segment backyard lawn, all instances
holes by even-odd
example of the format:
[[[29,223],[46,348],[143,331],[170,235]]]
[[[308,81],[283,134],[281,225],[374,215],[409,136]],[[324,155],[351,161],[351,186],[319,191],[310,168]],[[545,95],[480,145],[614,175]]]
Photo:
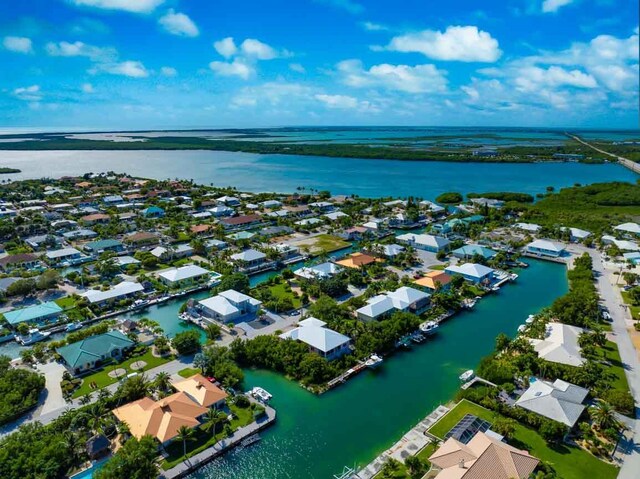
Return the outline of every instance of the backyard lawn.
[[[294,310],[301,307],[301,301],[299,297],[295,295],[292,291],[286,291],[284,281],[269,288],[271,292],[276,299],[280,299],[289,298],[292,302]]]
[[[174,355],[160,358],[152,355],[151,348],[146,353],[140,356],[132,357],[121,363],[117,364],[112,364],[105,366],[102,370],[90,375],[84,377],[81,386],[74,392],[72,397],[75,398],[82,396],[97,390],[90,387],[91,383],[95,382],[99,389],[115,383],[119,380],[111,377],[107,374],[117,368],[122,368],[126,370],[126,374],[145,371],[156,367],[166,363],[174,359]],[[130,368],[132,363],[137,361],[142,361],[146,362],[146,366],[141,370],[136,371]]]
[[[228,435],[224,428],[220,428],[214,437],[210,431],[206,431],[199,428],[194,430],[194,434],[192,440],[187,442],[187,457],[190,457],[207,449]],[[228,408],[233,413],[234,418],[230,423],[231,430],[234,431],[253,422],[253,409],[249,408],[239,408],[233,404],[227,404]],[[167,470],[184,461],[183,450],[183,442],[175,440],[168,445],[166,449],[168,456],[162,463],[162,469]]]
[[[551,465],[557,473],[558,478],[567,479],[582,479],[591,477],[601,479],[614,479],[617,475],[619,469],[614,466],[601,461],[583,449],[562,444],[557,446],[550,446],[536,431],[518,423],[513,436],[509,443],[515,447],[528,450],[530,454]],[[499,416],[494,412],[464,399],[428,431],[441,439],[465,414],[472,414],[489,422],[494,422]]]

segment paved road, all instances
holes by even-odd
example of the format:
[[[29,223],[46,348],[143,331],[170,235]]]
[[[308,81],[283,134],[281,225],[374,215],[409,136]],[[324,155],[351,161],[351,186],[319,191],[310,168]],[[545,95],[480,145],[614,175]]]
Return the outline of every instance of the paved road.
[[[636,409],[635,420],[629,420],[627,423],[630,429],[629,439],[620,445],[627,454],[617,479],[638,479],[640,475],[640,407],[640,364],[638,352],[634,347],[628,332],[629,322],[629,316],[627,311],[621,304],[621,297],[611,281],[611,271],[607,271],[602,261],[601,255],[598,251],[582,247],[572,246],[572,249],[589,252],[593,260],[593,268],[597,275],[597,284],[601,297],[612,317],[613,340],[617,343],[632,395],[635,399]]]
[[[640,166],[639,164],[628,159],[601,149],[591,144],[590,144],[578,137],[573,135],[567,135],[586,146],[591,148],[594,150],[611,157],[617,159],[619,163],[637,173],[640,173]]]

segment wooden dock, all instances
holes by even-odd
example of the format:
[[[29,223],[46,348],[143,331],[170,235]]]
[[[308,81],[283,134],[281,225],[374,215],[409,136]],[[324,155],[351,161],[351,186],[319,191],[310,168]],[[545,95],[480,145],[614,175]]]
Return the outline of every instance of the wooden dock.
[[[357,365],[351,368],[335,378],[331,380],[327,383],[325,392],[336,387],[337,386],[344,383],[347,380],[363,371],[366,367],[365,362],[359,361]]]

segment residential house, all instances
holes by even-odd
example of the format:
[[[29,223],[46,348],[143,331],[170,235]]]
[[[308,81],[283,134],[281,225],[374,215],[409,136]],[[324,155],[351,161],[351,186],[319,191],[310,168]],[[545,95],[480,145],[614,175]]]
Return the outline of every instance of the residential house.
[[[632,251],[630,252],[640,251],[640,246],[636,242],[628,240],[621,240],[609,235],[603,235],[602,238],[602,243],[606,245],[610,245],[612,244],[618,247],[622,251]]]
[[[150,251],[152,255],[163,261],[184,258],[191,256],[195,253],[194,249],[190,245],[186,244],[176,244],[178,245],[164,246],[158,246]]]
[[[566,425],[570,428],[574,426],[582,414],[585,408],[583,403],[589,392],[589,390],[558,379],[552,383],[534,378],[529,387],[515,403],[517,406]]]
[[[0,259],[0,267],[3,271],[8,272],[19,269],[26,269],[28,270],[38,268],[41,264],[37,256],[29,253],[18,253],[20,254],[8,255]]]
[[[526,245],[525,249],[528,253],[539,256],[545,256],[557,258],[561,257],[566,255],[566,248],[563,244],[547,240],[542,239],[538,239],[533,241],[527,245]]]
[[[570,241],[578,243],[583,241],[592,235],[592,233],[588,231],[577,228],[569,227],[570,228],[563,227],[562,230],[564,231],[568,231],[570,236]]]
[[[125,238],[125,242],[130,244],[134,246],[145,246],[159,244],[160,240],[159,236],[153,233],[148,232],[144,231],[140,231],[130,235]]]
[[[547,361],[578,367],[584,364],[585,360],[581,354],[581,349],[579,345],[579,341],[580,335],[586,331],[582,328],[561,323],[550,323],[546,325],[544,339],[539,339],[533,338],[529,339],[539,357]]]
[[[213,273],[208,270],[196,265],[187,265],[177,268],[171,268],[161,272],[157,275],[161,282],[172,288],[178,287],[182,288],[204,283],[211,279],[214,274],[216,278],[221,276],[217,273]]]
[[[260,224],[262,220],[259,215],[254,214],[252,215],[248,215],[238,216],[226,218],[221,219],[220,222],[225,229],[244,229],[256,226]]]
[[[145,217],[146,218],[161,218],[165,216],[165,211],[164,209],[157,206],[151,206],[141,211],[141,215]]]
[[[371,264],[384,261],[374,256],[358,252],[357,253],[353,253],[341,260],[334,262],[337,264],[344,267],[358,269]]]
[[[217,217],[228,217],[233,215],[234,214],[234,210],[232,208],[222,205],[218,206],[216,206],[207,210],[207,211],[211,213],[212,216]]]
[[[80,220],[83,224],[90,226],[98,224],[104,224],[110,222],[110,216],[106,214],[100,213],[94,213],[81,217]]]
[[[351,340],[349,337],[325,327],[327,323],[312,317],[299,322],[297,328],[286,332],[280,335],[280,338],[300,341],[308,346],[310,351],[318,354],[328,360],[332,360],[350,352],[350,346]]]
[[[294,271],[294,275],[299,278],[309,280],[319,280],[332,277],[340,273],[344,269],[340,266],[331,262],[327,262],[321,264],[303,267]]]
[[[92,289],[80,295],[88,300],[89,303],[101,306],[108,303],[137,296],[143,292],[144,288],[140,283],[128,281],[123,281],[105,291]]]
[[[11,327],[15,328],[21,323],[38,326],[47,324],[56,323],[63,313],[63,309],[59,305],[52,301],[43,303],[14,310],[3,313],[5,319]]]
[[[399,235],[396,239],[400,242],[415,248],[434,253],[442,251],[448,251],[450,246],[450,241],[445,238],[428,234],[423,234],[405,233],[407,234]]]
[[[186,394],[195,402],[201,406],[208,408],[220,409],[224,407],[226,399],[228,395],[227,393],[200,374],[196,374],[187,378],[172,383],[172,385],[178,392],[182,392]]]
[[[80,259],[83,257],[80,251],[74,248],[70,247],[46,252],[45,256],[50,263],[56,264],[65,262],[69,262]]]
[[[411,312],[415,314],[420,314],[428,308],[431,295],[417,289],[404,286],[394,291],[372,297],[368,300],[366,305],[356,310],[356,316],[363,321],[370,321],[384,319],[396,311],[402,311]]]
[[[640,235],[640,224],[635,223],[631,222],[627,222],[629,223],[624,223],[614,227],[614,230],[619,232],[632,234],[635,235]]]
[[[122,359],[124,353],[135,346],[135,342],[130,339],[120,331],[114,330],[99,335],[91,336],[76,342],[58,348],[57,353],[61,356],[67,368],[72,374],[76,375],[91,371],[101,366],[106,362]]]
[[[230,256],[230,259],[237,265],[240,270],[249,271],[259,269],[267,266],[267,257],[265,253],[252,249],[248,249],[238,253],[234,254]]]
[[[49,234],[42,235],[32,236],[25,239],[24,242],[29,246],[35,250],[37,250],[49,247],[54,247],[60,245],[61,241],[59,237]]]
[[[333,212],[322,215],[324,217],[331,221],[336,221],[342,218],[350,216],[341,211],[335,211]]]
[[[250,316],[255,315],[262,303],[258,300],[234,290],[227,290],[215,296],[202,300],[198,301],[197,306],[200,311],[206,319],[211,319],[225,323],[234,321],[245,316]]]
[[[96,232],[90,229],[76,229],[63,233],[63,237],[68,241],[79,240],[94,238],[99,235]]]
[[[461,265],[451,265],[445,268],[446,273],[452,276],[457,275],[461,275],[464,279],[473,283],[480,284],[480,283],[485,284],[489,283],[494,279],[495,270],[481,264],[471,263],[465,263]]]
[[[414,284],[433,292],[440,290],[445,290],[449,288],[449,285],[453,278],[448,274],[443,271],[434,270],[429,272],[425,275],[415,280]]]
[[[452,251],[452,255],[460,259],[464,260],[468,260],[472,259],[477,256],[479,256],[486,260],[489,260],[496,256],[497,253],[493,250],[489,248],[480,245],[474,244],[466,245]]]
[[[124,247],[123,243],[117,240],[113,239],[105,239],[86,243],[83,247],[84,251],[96,255],[100,254],[107,251],[117,253],[124,251]]]
[[[539,463],[538,459],[530,455],[527,451],[517,449],[484,432],[479,432],[466,444],[452,438],[447,439],[429,458],[434,467],[440,470],[434,479],[525,479],[529,478]]]
[[[519,222],[514,225],[515,228],[519,230],[523,231],[527,233],[535,233],[539,232],[542,228],[540,225],[529,223]]]

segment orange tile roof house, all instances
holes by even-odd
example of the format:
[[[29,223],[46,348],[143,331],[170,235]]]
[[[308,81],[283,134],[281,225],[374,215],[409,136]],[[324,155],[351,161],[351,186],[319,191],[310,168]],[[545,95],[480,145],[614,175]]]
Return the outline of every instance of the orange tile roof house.
[[[188,378],[172,383],[173,387],[177,390],[186,394],[200,405],[208,408],[215,407],[218,409],[222,407],[227,397],[227,393],[212,383],[199,373]]]
[[[342,266],[350,268],[357,268],[377,262],[381,262],[382,260],[373,256],[361,253],[354,253],[344,259],[336,262],[336,263]]]
[[[441,287],[445,287],[451,282],[452,278],[450,275],[441,271],[431,271],[422,277],[414,281],[415,284],[434,291],[438,289],[438,285]]]
[[[98,223],[105,223],[109,222],[110,216],[106,214],[100,213],[96,213],[94,214],[90,214],[83,217],[79,219],[84,223],[88,225],[92,225]]]
[[[538,459],[532,456],[526,451],[517,449],[489,436],[482,432],[478,432],[466,445],[453,438],[449,438],[428,459],[441,470],[437,475],[435,479],[526,479],[532,473],[539,463]]]
[[[185,392],[178,392],[158,401],[146,397],[115,409],[113,413],[119,421],[126,422],[132,435],[139,439],[145,435],[150,435],[163,444],[176,437],[181,426],[194,428],[200,425],[200,419],[209,409],[196,403]]]

